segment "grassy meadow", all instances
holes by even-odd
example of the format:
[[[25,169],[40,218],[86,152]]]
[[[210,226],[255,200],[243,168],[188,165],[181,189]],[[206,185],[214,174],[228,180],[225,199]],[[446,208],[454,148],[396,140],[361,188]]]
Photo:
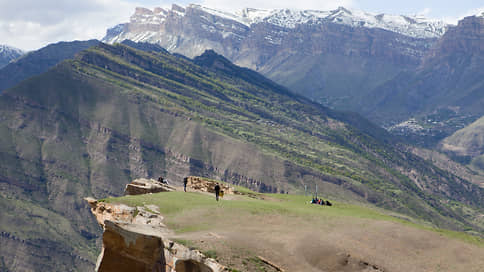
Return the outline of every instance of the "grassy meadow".
[[[235,271],[273,271],[271,267],[259,262],[258,256],[268,259],[289,271],[361,271],[352,269],[364,269],[362,262],[386,271],[402,271],[410,268],[410,271],[477,271],[484,263],[481,257],[484,252],[484,242],[482,238],[464,233],[435,228],[425,223],[408,217],[369,206],[364,206],[332,201],[333,206],[322,206],[308,203],[312,196],[277,194],[262,194],[243,189],[244,195],[227,195],[218,203],[212,194],[192,192],[174,192],[112,198],[101,200],[112,203],[123,203],[130,206],[157,205],[165,223],[174,233],[172,239],[190,247],[201,250]],[[431,270],[418,270],[424,267]],[[456,251],[462,252],[456,255]]]

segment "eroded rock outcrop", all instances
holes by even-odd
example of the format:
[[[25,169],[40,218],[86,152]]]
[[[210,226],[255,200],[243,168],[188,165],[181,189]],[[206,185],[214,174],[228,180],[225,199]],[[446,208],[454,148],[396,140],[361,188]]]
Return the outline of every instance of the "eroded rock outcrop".
[[[166,265],[166,271],[174,272],[172,271],[181,272],[208,272],[225,271],[225,268],[219,264],[213,259],[205,257],[200,251],[196,250],[192,250],[184,246],[174,242],[165,239],[164,246],[165,246],[164,250]]]
[[[104,223],[103,248],[98,260],[97,267],[97,271],[115,271],[119,272],[126,271],[166,271],[164,253],[163,242],[161,237],[144,233],[138,231],[133,224],[123,223],[106,220]]]
[[[216,184],[217,184],[217,181],[201,177],[192,176],[188,176],[190,177],[187,177],[187,188],[190,189],[197,191],[205,192],[214,193],[214,189]],[[233,194],[235,193],[235,189],[227,184],[219,182],[219,186],[220,186],[222,191],[224,191],[224,194]]]
[[[104,221],[110,221],[124,223],[129,223],[138,225],[139,228],[149,226],[150,228],[159,230],[159,235],[165,234],[168,230],[162,222],[163,218],[158,212],[158,207],[151,205],[143,207],[132,207],[122,204],[118,204],[108,203],[91,198],[85,198],[91,208],[91,211],[100,225],[104,227]]]
[[[153,179],[149,179],[142,178],[138,179],[137,179],[126,185],[124,195],[137,195],[150,193],[154,193],[174,191],[176,190],[175,188],[166,184],[160,182]]]
[[[197,272],[214,272],[223,271],[224,267],[213,259],[205,257],[200,251],[190,249],[169,239],[171,232],[162,222],[163,218],[158,212],[156,206],[138,207],[131,207],[121,204],[115,204],[98,201],[92,198],[86,198],[97,221],[104,229],[102,250],[97,262],[96,271],[108,272],[113,271],[135,271],[186,272],[190,271]]]

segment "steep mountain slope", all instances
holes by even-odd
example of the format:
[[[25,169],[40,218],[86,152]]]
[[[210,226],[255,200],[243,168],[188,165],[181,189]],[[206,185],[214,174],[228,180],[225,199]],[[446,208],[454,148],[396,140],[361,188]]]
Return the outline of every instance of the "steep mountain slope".
[[[7,64],[23,55],[24,53],[22,50],[5,45],[0,45],[0,69],[7,65]]]
[[[253,69],[296,92],[333,108],[358,112],[397,134],[401,134],[411,141],[432,148],[440,140],[482,116],[483,70],[483,15],[471,16],[452,26],[418,17],[378,15],[342,8],[330,11],[259,10],[246,9],[234,14],[196,5],[190,5],[185,8],[174,5],[171,10],[138,8],[129,23],[119,25],[109,30],[103,41],[111,43],[128,39],[159,44],[170,51],[193,57],[200,54],[206,49],[212,49],[239,65]]]
[[[467,17],[460,21],[458,26],[450,29],[439,41],[425,59],[421,66],[415,73],[408,75],[403,74],[380,88],[383,92],[375,92],[376,105],[375,118],[384,118],[386,112],[398,117],[404,117],[441,108],[446,109],[452,109],[462,114],[471,114],[482,113],[484,103],[482,99],[484,94],[484,17]]]
[[[165,176],[174,183],[181,183],[182,177],[192,174],[221,179],[265,192],[303,192],[305,185],[313,189],[317,183],[321,195],[348,201],[369,203],[408,215],[442,227],[482,232],[483,190],[430,164],[392,142],[385,132],[358,116],[334,112],[293,93],[248,69],[236,66],[211,50],[193,61],[159,50],[139,51],[123,45],[112,46],[101,44],[78,54],[75,60],[65,61],[42,75],[35,76],[0,94],[0,196],[5,206],[12,205],[15,209],[1,209],[2,227],[1,248],[7,268],[14,270],[60,270],[64,267],[92,268],[94,261],[94,242],[99,233],[98,227],[89,215],[81,197],[89,195],[99,198],[109,195],[120,195],[125,184],[135,178]],[[21,257],[34,250],[29,260],[24,261]],[[351,126],[347,121],[358,124],[361,130]],[[53,227],[50,218],[60,222]],[[70,258],[51,258],[65,254]]]
[[[436,166],[453,174],[460,177],[465,179],[479,186],[484,187],[484,171],[479,172],[478,169],[468,166],[469,158],[467,157],[459,157],[455,155],[455,153],[449,151],[441,148],[440,150],[431,150],[419,147],[415,147],[411,149],[413,153],[436,165]]]
[[[180,53],[189,57],[197,56],[207,49],[212,49],[239,65],[253,69],[301,94],[335,108],[359,111],[361,101],[367,97],[368,92],[403,71],[416,68],[433,43],[445,32],[448,25],[419,18],[381,14],[377,15],[341,8],[331,11],[310,11],[276,10],[270,11],[246,9],[239,13],[233,14],[195,5],[184,8],[174,5],[170,11],[158,8],[153,11],[146,9],[138,8],[129,23],[119,25],[109,30],[103,41],[111,43],[127,39],[158,44],[172,52]]]
[[[484,173],[484,117],[482,117],[463,129],[457,131],[452,135],[443,140],[440,147],[442,151],[447,152],[459,158],[466,163],[470,163],[473,168]]]
[[[446,121],[446,118],[458,116],[463,117],[467,116],[476,119],[484,114],[484,16],[473,16],[465,18],[459,22],[458,26],[449,29],[425,58],[421,66],[414,72],[403,73],[374,91],[374,95],[369,101],[375,101],[366,114],[377,120],[387,120],[391,118],[395,120],[405,120],[410,117],[427,116],[434,114],[434,121]]]
[[[62,61],[66,59],[73,58],[75,54],[100,42],[96,40],[90,40],[88,41],[60,42],[55,44],[51,44],[45,47],[27,54],[13,63],[8,64],[2,69],[0,69],[0,92],[6,89],[14,86],[20,82],[32,76],[46,72],[50,68]]]

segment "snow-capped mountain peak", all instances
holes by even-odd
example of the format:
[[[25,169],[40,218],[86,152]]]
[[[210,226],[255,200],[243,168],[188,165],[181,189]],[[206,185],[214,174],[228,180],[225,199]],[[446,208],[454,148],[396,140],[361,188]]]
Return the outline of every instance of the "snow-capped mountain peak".
[[[20,55],[24,53],[22,50],[17,48],[6,45],[0,45],[0,54],[15,54]]]
[[[280,26],[286,28],[295,28],[297,24],[318,23],[329,22],[357,27],[379,28],[418,38],[435,38],[443,35],[448,25],[442,21],[427,19],[421,16],[411,16],[380,14],[374,14],[358,10],[349,9],[342,7],[330,11],[310,10],[301,10],[283,9],[265,10],[249,8],[233,13],[221,11],[197,5],[192,4],[188,7],[202,10],[213,15],[229,19],[234,20],[247,26],[257,23],[264,22]]]
[[[0,68],[4,67],[6,65],[10,62],[16,59],[25,53],[24,51],[20,50],[20,49],[5,45],[0,45]]]
[[[261,23],[267,23],[285,28],[294,28],[298,25],[303,24],[322,24],[326,22],[347,25],[354,27],[379,28],[416,38],[436,38],[442,36],[448,27],[448,25],[442,21],[427,19],[421,16],[412,16],[381,14],[375,14],[357,10],[340,7],[334,10],[325,11],[315,10],[305,10],[279,9],[269,10],[250,8],[246,8],[233,13],[195,4],[190,4],[185,8],[174,4],[171,9],[156,8],[152,10],[144,8],[137,8],[135,13],[131,18],[131,23],[142,25],[157,25],[161,24],[166,20],[167,16],[178,16],[182,17],[186,15],[186,9],[192,9],[204,12],[212,15],[216,17],[237,22],[248,27],[254,24]]]

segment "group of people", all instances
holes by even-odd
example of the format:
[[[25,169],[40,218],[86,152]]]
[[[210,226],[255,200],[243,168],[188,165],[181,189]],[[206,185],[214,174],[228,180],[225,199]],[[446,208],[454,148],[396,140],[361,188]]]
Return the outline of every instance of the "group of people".
[[[310,203],[313,204],[323,205],[332,206],[332,203],[327,200],[326,201],[321,198],[315,197],[314,196]],[[224,193],[219,184],[220,183],[216,183],[216,184],[214,187],[214,189],[216,201],[219,201],[219,199],[221,196],[222,198]],[[186,176],[183,180],[184,188],[185,193],[187,188],[188,179]],[[160,176],[158,180],[160,182],[166,184],[168,184],[168,181],[162,177]]]
[[[326,201],[321,198],[314,197],[311,201],[310,203],[312,204],[323,205],[332,206],[332,203],[327,200]]]

